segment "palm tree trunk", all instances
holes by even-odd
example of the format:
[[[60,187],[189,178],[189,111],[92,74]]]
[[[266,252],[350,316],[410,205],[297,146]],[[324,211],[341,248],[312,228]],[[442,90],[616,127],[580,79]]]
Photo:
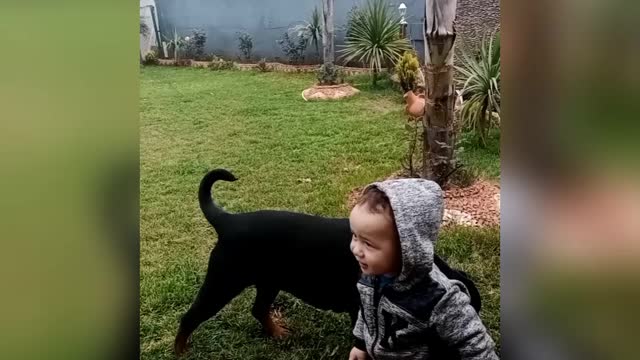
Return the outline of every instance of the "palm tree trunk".
[[[334,64],[335,59],[334,42],[334,0],[323,0],[323,35],[322,39],[323,45],[323,64]]]
[[[453,48],[456,36],[454,25],[456,10],[456,0],[426,0],[425,34],[425,72],[427,89],[423,122],[424,127],[423,158],[423,168],[422,177],[438,182],[440,186],[444,187],[453,167],[454,133],[453,125],[454,121],[455,91],[453,57]]]

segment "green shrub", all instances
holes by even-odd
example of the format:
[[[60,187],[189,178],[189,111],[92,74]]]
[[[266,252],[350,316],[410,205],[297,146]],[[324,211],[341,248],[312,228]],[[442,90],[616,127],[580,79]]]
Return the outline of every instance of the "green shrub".
[[[338,67],[334,64],[324,64],[316,71],[317,78],[320,85],[334,85],[338,84],[343,83],[343,77],[342,73]]]
[[[240,33],[239,31],[238,36],[238,40],[239,42],[238,47],[241,52],[242,53],[245,60],[250,60],[251,58],[251,54],[253,46],[253,43],[251,35],[247,33]]]
[[[157,55],[154,51],[151,51],[146,54],[143,61],[143,65],[158,65],[159,63],[159,61]]]
[[[203,61],[205,57],[204,48],[207,39],[206,35],[204,31],[199,29],[194,29],[191,34],[188,41],[185,39],[183,44],[182,55],[183,57],[193,59],[199,61]]]
[[[280,46],[282,50],[287,56],[289,64],[300,63],[304,60],[304,54],[307,47],[309,38],[308,39],[309,34],[306,32],[300,32],[296,35],[293,36],[289,35],[289,30],[283,34],[282,38],[276,41]]]
[[[399,78],[400,84],[402,88],[404,93],[415,90],[418,76],[419,66],[419,62],[417,57],[413,51],[406,51],[400,59],[396,65],[395,70]]]

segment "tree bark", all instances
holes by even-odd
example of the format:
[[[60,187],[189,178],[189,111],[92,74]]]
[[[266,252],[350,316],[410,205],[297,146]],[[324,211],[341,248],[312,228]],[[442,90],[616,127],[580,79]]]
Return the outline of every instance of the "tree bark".
[[[335,59],[334,42],[334,0],[323,0],[323,35],[322,39],[323,45],[323,64],[334,64]]]
[[[456,96],[454,78],[453,55],[453,48],[456,36],[454,24],[457,0],[426,0],[425,27],[424,31],[425,41],[425,71],[426,79],[425,112],[423,119],[424,130],[423,155],[423,168],[422,177],[428,179],[436,181],[443,188],[453,168],[454,132],[453,126],[455,114],[454,110]]]

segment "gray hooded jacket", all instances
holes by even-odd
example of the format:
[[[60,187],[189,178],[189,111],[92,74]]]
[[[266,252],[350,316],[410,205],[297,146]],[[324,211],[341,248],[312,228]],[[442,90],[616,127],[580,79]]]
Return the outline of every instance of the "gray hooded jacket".
[[[443,194],[436,182],[420,179],[400,179],[371,184],[385,193],[390,200],[400,240],[402,257],[402,271],[392,282],[381,287],[379,276],[363,276],[357,285],[361,300],[361,307],[353,333],[356,339],[356,347],[366,351],[373,359],[497,359],[494,349],[495,345],[477,313],[471,305],[467,289],[462,282],[448,278],[433,264],[434,246],[443,216]]]

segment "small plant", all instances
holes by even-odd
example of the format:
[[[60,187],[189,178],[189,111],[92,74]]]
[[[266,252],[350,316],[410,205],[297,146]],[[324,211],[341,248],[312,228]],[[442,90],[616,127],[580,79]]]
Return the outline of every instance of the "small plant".
[[[155,51],[149,51],[145,56],[143,61],[143,65],[158,65],[159,63],[158,57]]]
[[[339,84],[343,82],[343,76],[340,70],[336,65],[332,64],[323,64],[317,71],[316,75],[320,85],[334,85]]]
[[[370,0],[364,9],[355,11],[351,21],[349,33],[345,40],[345,44],[339,52],[342,56],[345,63],[355,60],[367,64],[373,71],[372,84],[376,85],[377,78],[382,69],[389,67],[406,51],[411,50],[411,46],[407,39],[399,36],[400,30],[399,17],[391,10],[384,0]]]
[[[184,50],[184,55],[185,57],[194,59],[199,61],[204,60],[205,55],[204,52],[204,48],[206,41],[206,35],[204,31],[199,29],[194,29],[192,32],[190,38],[189,36],[187,41],[185,37]]]
[[[186,41],[182,38],[178,36],[176,28],[174,27],[173,39],[164,38],[168,41],[167,46],[167,47],[173,51],[174,57],[173,55],[174,60],[178,61],[179,59],[180,52],[180,48],[184,46]]]
[[[257,69],[261,72],[269,72],[270,70],[269,66],[266,61],[266,58],[262,58],[258,63],[257,65]]]
[[[214,57],[208,66],[210,70],[214,71],[235,69],[235,64],[233,61],[229,60],[225,60],[220,58],[216,56],[214,56]]]
[[[400,85],[404,93],[415,90],[416,88],[417,81],[419,69],[419,62],[417,57],[413,51],[406,51],[402,57],[396,65],[395,70],[398,76],[400,81]]]
[[[462,49],[461,66],[455,66],[464,78],[457,81],[462,85],[462,95],[465,100],[460,113],[460,117],[463,127],[476,130],[481,147],[486,147],[488,130],[491,126],[492,111],[500,112],[500,77],[501,73],[500,64],[500,43],[499,34],[492,34],[488,40],[484,35],[481,44],[478,58],[474,56],[466,49]]]
[[[422,121],[413,118],[409,118],[405,126],[408,142],[408,147],[407,152],[402,161],[402,165],[405,171],[408,173],[409,177],[419,177],[421,173],[420,165],[422,164],[421,156],[422,158],[422,146],[423,140]]]
[[[282,39],[276,40],[276,42],[280,45],[282,50],[287,56],[290,63],[300,63],[304,58],[304,53],[308,44],[308,34],[303,32],[298,35],[293,37],[289,35],[289,32],[284,32]]]
[[[244,33],[238,33],[238,40],[239,42],[238,47],[242,54],[245,60],[250,60],[251,58],[251,54],[253,46],[253,43],[251,35],[243,32]]]

